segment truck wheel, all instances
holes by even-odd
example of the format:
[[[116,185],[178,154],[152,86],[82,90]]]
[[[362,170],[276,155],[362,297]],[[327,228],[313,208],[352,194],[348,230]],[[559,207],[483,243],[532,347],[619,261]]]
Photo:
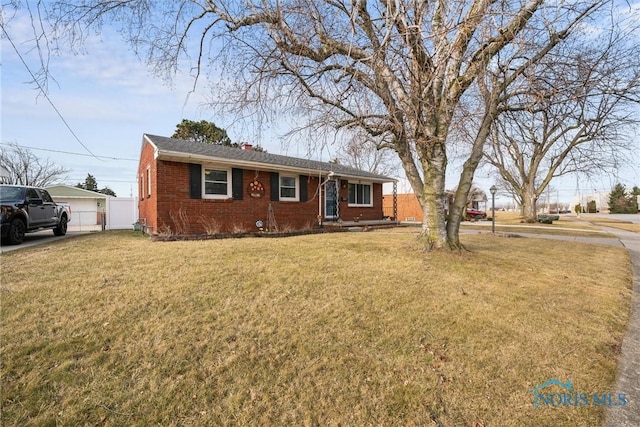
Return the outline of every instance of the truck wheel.
[[[55,236],[63,236],[66,234],[67,230],[67,219],[66,215],[63,215],[60,220],[60,222],[57,227],[53,229],[53,232]]]
[[[17,218],[12,220],[10,224],[8,233],[7,238],[7,242],[12,245],[20,244],[23,242],[26,230],[26,226],[23,220]]]

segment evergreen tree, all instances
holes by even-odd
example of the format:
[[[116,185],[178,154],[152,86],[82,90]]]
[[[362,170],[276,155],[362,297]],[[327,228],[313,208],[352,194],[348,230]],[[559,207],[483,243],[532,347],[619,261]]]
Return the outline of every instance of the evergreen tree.
[[[97,181],[93,175],[88,174],[84,182],[85,183],[80,183],[76,184],[76,187],[79,188],[107,195],[116,197],[116,193],[111,189],[108,186],[98,190],[98,185]]]
[[[241,148],[241,144],[232,142],[225,129],[217,127],[214,123],[203,120],[199,122],[184,119],[177,125],[172,138],[180,139],[203,143],[221,145]],[[252,151],[266,152],[261,145],[252,145]]]
[[[238,147],[238,144],[232,143],[225,129],[217,127],[214,123],[203,120],[199,122],[183,119],[177,126],[172,138],[176,138],[181,139],[204,143]]]
[[[111,189],[107,186],[98,191],[99,193],[116,197],[116,193]]]
[[[75,187],[91,191],[98,192],[98,187],[97,182],[94,176],[90,174],[89,173],[85,179],[84,183],[78,183]]]
[[[610,213],[622,214],[629,213],[633,213],[637,211],[637,206],[635,202],[635,196],[628,194],[626,188],[622,183],[618,183],[610,193],[609,198],[609,203]]]

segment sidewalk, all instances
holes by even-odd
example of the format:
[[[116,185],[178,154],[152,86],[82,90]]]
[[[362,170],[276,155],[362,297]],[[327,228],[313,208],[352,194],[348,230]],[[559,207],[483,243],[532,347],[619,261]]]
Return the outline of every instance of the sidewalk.
[[[600,228],[617,235],[620,241],[629,251],[633,267],[633,284],[632,311],[628,329],[622,345],[618,375],[615,391],[626,393],[629,404],[624,407],[613,407],[609,409],[605,422],[605,427],[635,427],[640,426],[640,234],[606,227]]]

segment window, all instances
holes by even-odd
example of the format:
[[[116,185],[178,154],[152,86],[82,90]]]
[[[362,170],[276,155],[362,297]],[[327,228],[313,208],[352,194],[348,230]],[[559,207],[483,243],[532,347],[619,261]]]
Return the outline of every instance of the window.
[[[229,198],[231,193],[231,181],[229,177],[229,171],[224,169],[203,168],[204,174],[204,198]]]
[[[289,201],[298,201],[299,197],[298,190],[298,178],[293,176],[280,176],[280,200]]]
[[[54,202],[52,198],[49,193],[45,190],[41,190],[41,194],[42,198],[45,203],[52,203]]]
[[[26,192],[26,198],[28,201],[33,200],[40,200],[40,196],[39,195],[35,189],[29,188]]]
[[[150,198],[151,192],[151,174],[150,167],[147,167],[147,172],[146,170],[147,178],[147,196],[149,196]]]
[[[372,206],[372,184],[350,183],[349,182],[348,201],[349,205],[358,206]]]

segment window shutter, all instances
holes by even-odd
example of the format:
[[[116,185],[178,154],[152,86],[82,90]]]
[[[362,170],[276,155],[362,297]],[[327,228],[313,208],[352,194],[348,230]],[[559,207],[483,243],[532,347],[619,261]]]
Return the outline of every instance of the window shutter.
[[[299,193],[299,201],[302,202],[306,202],[308,198],[308,181],[309,177],[305,175],[300,175],[299,178],[299,186],[300,184]]]
[[[276,172],[271,172],[270,175],[270,200],[273,201],[279,201],[279,174]]]
[[[232,196],[234,200],[243,200],[243,170],[238,168],[232,168]]]
[[[202,166],[199,164],[189,164],[190,194],[190,198],[197,199],[202,198]]]

